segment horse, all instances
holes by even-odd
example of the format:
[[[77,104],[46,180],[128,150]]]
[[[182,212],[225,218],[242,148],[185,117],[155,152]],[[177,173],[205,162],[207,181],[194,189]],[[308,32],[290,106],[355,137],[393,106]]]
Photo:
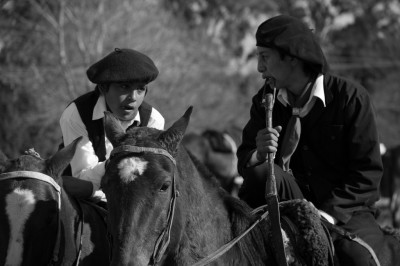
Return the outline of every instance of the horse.
[[[274,255],[275,246],[272,242],[268,216],[262,220],[263,215],[253,214],[251,208],[241,200],[230,195],[218,185],[216,178],[194,157],[180,143],[184,135],[192,109],[190,107],[184,115],[165,131],[149,128],[131,128],[126,133],[116,118],[110,113],[105,114],[105,125],[106,135],[114,147],[109,159],[101,185],[107,197],[109,226],[113,241],[112,265],[197,265],[227,244],[231,248],[211,258],[217,265],[277,265]],[[298,230],[306,233],[297,236],[289,233],[289,223],[282,223],[286,254],[286,259],[291,262],[296,261],[297,265],[328,265],[329,241],[319,220],[319,216],[312,204],[300,200],[293,204],[283,204],[282,213],[288,217],[305,208],[310,216],[308,224],[294,220],[294,224],[304,226]],[[239,242],[232,244],[231,239],[240,238]],[[290,243],[297,243],[299,248],[294,249]],[[253,228],[243,235],[248,228]],[[295,210],[289,211],[292,206]]]
[[[211,171],[215,175],[221,186],[233,196],[238,197],[239,190],[243,182],[243,178],[239,174],[237,168],[237,155],[236,157],[237,146],[236,142],[232,136],[225,131],[220,131],[211,129],[207,129],[200,134],[194,133],[185,134],[182,140],[182,143],[185,148]]]
[[[103,214],[89,203],[83,202],[69,196],[63,189],[61,174],[70,162],[74,154],[79,138],[47,159],[42,159],[40,155],[31,150],[27,153],[14,159],[7,159],[3,157],[0,162],[0,265],[109,265],[110,259],[110,250],[107,232],[106,220]]]
[[[212,262],[216,265],[277,265],[275,255],[276,247],[272,241],[268,211],[260,215],[241,200],[231,196],[220,187],[216,186],[217,181],[195,157],[190,155],[180,143],[185,133],[192,109],[190,107],[181,118],[165,131],[149,128],[132,128],[125,132],[119,121],[109,112],[105,112],[105,127],[106,135],[114,147],[109,159],[101,185],[108,201],[109,218],[109,228],[113,240],[112,265],[206,265]],[[322,226],[321,219],[317,209],[311,203],[304,200],[294,200],[280,203],[282,229],[286,259],[289,265],[333,265],[331,238],[326,233],[326,227]],[[382,265],[392,265],[399,261],[400,239],[400,232],[387,228],[385,232],[390,235],[390,241],[382,246],[382,251],[378,256]]]

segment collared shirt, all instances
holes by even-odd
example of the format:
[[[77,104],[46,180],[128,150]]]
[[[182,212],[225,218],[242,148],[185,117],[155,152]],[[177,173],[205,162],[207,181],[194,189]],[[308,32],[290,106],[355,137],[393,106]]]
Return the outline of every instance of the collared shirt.
[[[60,124],[65,147],[78,137],[83,136],[83,139],[79,142],[74,156],[71,162],[72,174],[75,177],[90,181],[93,185],[93,194],[100,189],[101,179],[105,173],[105,162],[100,162],[94,151],[92,143],[89,139],[87,130],[80,116],[77,107],[73,101],[64,111],[60,119]],[[165,121],[162,115],[153,107],[147,126],[158,129],[163,130],[164,128]],[[104,118],[104,113],[107,109],[105,99],[101,94],[93,110],[93,120]],[[106,154],[106,158],[108,158],[113,148],[111,142],[105,137]],[[137,121],[138,125],[140,124],[140,116],[138,112],[135,118],[126,125],[127,127]]]
[[[321,73],[317,78],[311,90],[311,92],[309,98],[302,108],[299,108],[299,116],[302,117],[306,116],[311,110],[313,106],[315,103],[316,99],[320,99],[322,102],[324,107],[326,107],[323,81],[324,77]],[[290,105],[288,97],[288,93],[286,89],[283,88],[278,91],[277,99],[285,106]]]

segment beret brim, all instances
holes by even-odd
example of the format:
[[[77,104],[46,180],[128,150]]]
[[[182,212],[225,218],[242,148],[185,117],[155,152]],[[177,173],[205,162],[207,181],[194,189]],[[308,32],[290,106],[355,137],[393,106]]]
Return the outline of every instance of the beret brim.
[[[156,79],[159,73],[159,72],[153,61],[147,56],[133,49],[120,49],[116,48],[115,50],[91,66],[89,68],[86,73],[89,80],[96,84],[120,82],[141,82],[148,83]]]
[[[307,64],[315,66],[318,72],[325,73],[328,66],[324,54],[311,29],[300,20],[290,16],[284,15],[280,15],[269,19],[262,23],[258,28],[256,34],[256,38],[257,46],[264,47],[275,48],[283,52],[306,62]]]

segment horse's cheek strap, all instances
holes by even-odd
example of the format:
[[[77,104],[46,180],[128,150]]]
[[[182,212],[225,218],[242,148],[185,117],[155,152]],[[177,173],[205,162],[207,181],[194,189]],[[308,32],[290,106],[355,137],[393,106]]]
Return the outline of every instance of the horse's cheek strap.
[[[170,240],[170,232],[172,227],[173,219],[175,211],[176,199],[178,195],[179,195],[177,190],[176,189],[175,178],[175,174],[174,172],[173,180],[172,193],[172,197],[170,201],[169,208],[169,210],[167,218],[167,226],[157,240],[155,246],[152,257],[152,261],[153,265],[157,265],[157,264],[161,259],[165,252],[169,244]]]

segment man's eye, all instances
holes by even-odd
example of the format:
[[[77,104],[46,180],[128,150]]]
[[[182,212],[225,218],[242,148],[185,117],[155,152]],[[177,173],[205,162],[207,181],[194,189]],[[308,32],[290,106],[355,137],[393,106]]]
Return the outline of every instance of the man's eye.
[[[137,90],[141,92],[144,92],[146,89],[146,87],[138,87]]]

